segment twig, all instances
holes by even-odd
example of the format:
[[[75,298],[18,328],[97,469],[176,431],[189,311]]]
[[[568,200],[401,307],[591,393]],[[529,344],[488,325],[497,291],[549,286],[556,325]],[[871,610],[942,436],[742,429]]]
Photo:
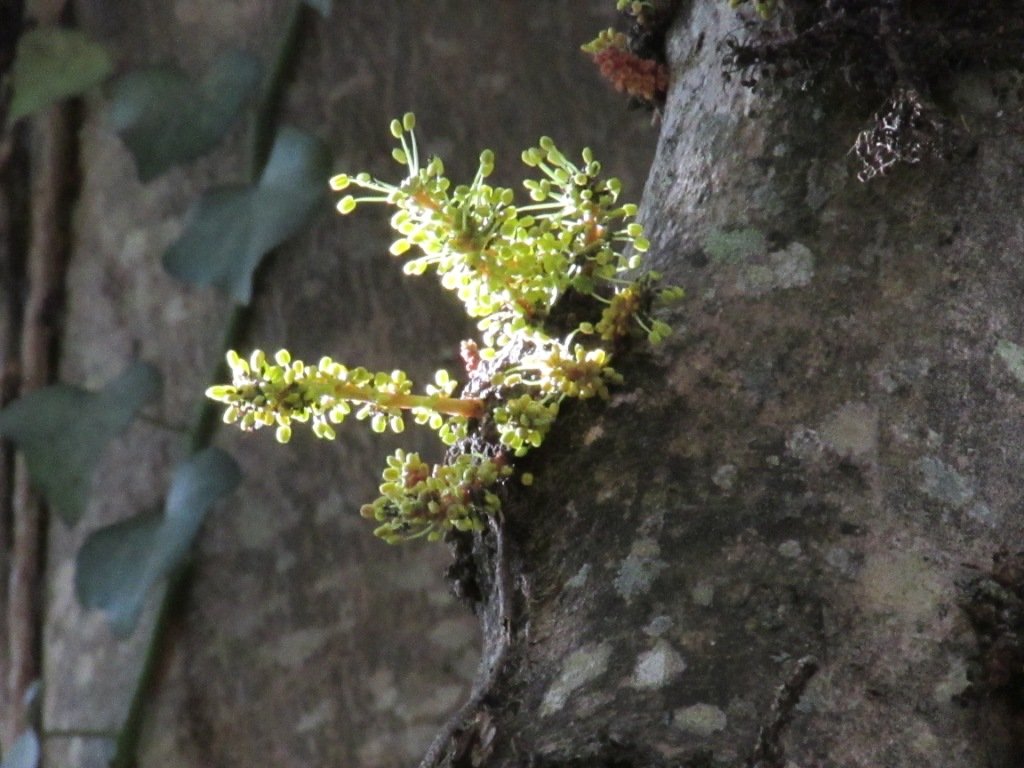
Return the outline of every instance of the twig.
[[[17,330],[20,323],[21,311],[16,295],[17,269],[15,262],[16,239],[13,233],[15,217],[12,190],[14,185],[8,175],[13,149],[13,138],[9,134],[0,140],[0,408],[4,407],[15,394],[15,378],[17,367]],[[9,443],[0,439],[0,553],[10,553],[13,522],[13,454]],[[6,683],[10,669],[7,644],[0,641],[0,712],[11,712],[16,704],[9,699]],[[9,638],[8,624],[7,591],[4,587],[0,592],[0,637]],[[10,735],[6,720],[0,723],[0,743],[8,744]],[[6,587],[7,573],[5,561],[0,583]],[[20,177],[16,183],[25,181]]]
[[[150,699],[170,641],[169,632],[172,620],[187,597],[191,571],[190,564],[185,564],[169,577],[142,666],[138,675],[127,714],[119,735],[110,768],[130,768],[136,764],[136,755],[143,725],[146,704]],[[303,21],[307,10],[304,0],[294,0],[289,10],[262,96],[254,112],[250,127],[248,168],[250,181],[255,183],[260,177],[272,143],[277,112],[284,85],[297,58]],[[215,403],[204,397],[198,406],[188,434],[188,448],[194,453],[210,445],[220,422]],[[228,349],[236,347],[247,329],[251,314],[250,305],[235,305],[226,324],[218,362],[215,366],[211,381],[224,381],[228,370],[222,354]]]
[[[152,632],[151,640],[142,665],[125,719],[117,736],[115,751],[108,768],[134,768],[137,763],[136,755],[145,713],[145,707],[161,666],[173,617],[178,611],[184,598],[191,568],[186,564],[170,575]]]
[[[28,291],[20,340],[20,392],[22,396],[51,382],[56,354],[59,311],[63,298],[70,220],[70,200],[75,188],[75,143],[71,107],[58,104],[33,120],[32,142],[34,147],[31,192],[32,219],[27,264]],[[11,739],[27,727],[27,713],[21,703],[28,689],[40,674],[41,611],[40,604],[46,517],[44,508],[32,491],[23,458],[16,459],[12,491],[11,555],[7,599],[8,673],[6,682],[9,705],[4,724],[4,739]]]
[[[767,723],[760,728],[756,745],[746,764],[748,768],[783,768],[785,761],[784,749],[781,744],[782,733],[792,718],[793,712],[809,681],[819,668],[818,661],[812,656],[807,656],[798,660],[794,669],[790,676],[778,689],[768,714]]]
[[[493,690],[504,668],[511,644],[512,594],[503,516],[499,513],[488,518],[489,529],[495,540],[495,552],[493,569],[494,579],[494,603],[496,614],[491,621],[496,630],[497,641],[490,654],[490,659],[484,659],[487,669],[483,677],[477,681],[469,698],[455,714],[448,719],[430,745],[418,768],[435,768],[440,764],[456,736],[479,708],[486,696]]]
[[[305,16],[310,11],[302,0],[295,0],[285,21],[271,65],[251,121],[249,135],[249,175],[252,183],[258,180],[269,156],[275,139],[277,114],[287,81],[291,77],[297,57],[301,38],[300,34]]]

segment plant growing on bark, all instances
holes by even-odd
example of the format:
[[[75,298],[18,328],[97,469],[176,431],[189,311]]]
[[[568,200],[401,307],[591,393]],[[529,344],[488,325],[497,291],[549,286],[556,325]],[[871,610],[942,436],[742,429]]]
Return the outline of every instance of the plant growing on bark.
[[[665,27],[672,15],[675,0],[617,0],[616,9],[629,20],[629,34],[611,28],[601,31],[596,38],[580,48],[591,56],[602,76],[618,91],[626,93],[636,104],[657,108],[664,102],[668,89],[669,73],[664,54],[664,39]]]
[[[399,145],[391,154],[408,172],[397,185],[364,174],[335,176],[330,183],[335,190],[362,189],[361,195],[346,194],[337,205],[344,215],[366,202],[382,202],[397,208],[390,222],[398,236],[389,249],[410,276],[434,270],[444,287],[455,292],[482,333],[480,341],[463,344],[467,382],[458,395],[456,378],[442,369],[419,395],[403,371],[379,372],[347,367],[326,357],[314,365],[295,360],[283,349],[270,358],[258,349],[245,358],[233,351],[227,355],[233,382],[209,388],[208,396],[227,405],[223,420],[249,430],[273,426],[280,443],[289,441],[294,423],[308,424],[319,438],[334,439],[336,426],[352,414],[378,432],[403,432],[407,415],[436,431],[448,449],[446,461],[432,466],[415,454],[400,450],[387,459],[378,499],[362,507],[362,514],[381,523],[374,533],[390,542],[422,536],[436,541],[448,530],[478,530],[500,506],[497,485],[513,476],[512,460],[541,445],[566,398],[608,397],[608,387],[623,381],[611,364],[613,355],[631,335],[640,335],[657,344],[671,329],[649,313],[654,303],[679,298],[681,290],[660,285],[656,272],[633,277],[649,244],[635,218],[636,205],[619,203],[620,182],[600,175],[601,165],[586,148],[579,164],[568,159],[548,137],[522,153],[522,161],[540,174],[524,183],[531,202],[517,205],[513,190],[485,183],[494,168],[493,152],[484,151],[471,184],[453,186],[439,157],[421,163],[414,132],[414,115],[390,123]]]
[[[668,86],[668,71],[664,64],[653,59],[641,57],[629,50],[628,40],[626,34],[609,29],[603,31],[592,41],[582,47],[583,51],[589,53],[602,75],[617,90],[642,101],[652,103],[663,100]]]

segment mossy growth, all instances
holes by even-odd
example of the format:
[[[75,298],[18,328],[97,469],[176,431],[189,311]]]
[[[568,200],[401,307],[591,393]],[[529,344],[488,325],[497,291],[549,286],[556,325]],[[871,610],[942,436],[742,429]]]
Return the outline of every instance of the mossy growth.
[[[482,338],[462,344],[467,380],[462,386],[444,369],[417,395],[404,371],[378,372],[348,367],[326,357],[314,365],[295,360],[283,349],[269,357],[259,349],[246,356],[228,353],[233,382],[209,388],[206,395],[227,405],[223,420],[250,431],[273,426],[280,443],[290,440],[294,424],[308,424],[319,438],[334,439],[336,426],[350,416],[368,421],[375,432],[403,432],[407,417],[434,430],[448,450],[443,464],[426,464],[418,454],[398,450],[387,461],[378,498],[360,511],[380,524],[374,533],[390,542],[413,538],[440,539],[448,530],[479,530],[500,507],[499,486],[516,475],[511,462],[542,444],[566,398],[604,397],[623,379],[612,366],[613,355],[634,336],[657,344],[671,329],[649,313],[655,304],[681,297],[680,289],[662,286],[656,272],[637,276],[648,242],[635,218],[637,206],[619,202],[620,181],[601,177],[601,165],[586,148],[579,163],[569,160],[548,137],[522,153],[523,162],[539,174],[524,183],[531,200],[518,205],[513,190],[486,183],[494,168],[493,152],[483,151],[475,178],[467,185],[452,185],[438,157],[421,162],[411,113],[390,125],[398,144],[392,156],[407,172],[397,185],[364,174],[335,176],[330,182],[336,191],[362,190],[342,197],[337,208],[345,215],[365,203],[384,203],[396,209],[390,221],[398,236],[389,249],[410,276],[433,271],[476,320]],[[559,308],[571,303],[570,323]],[[529,486],[533,476],[523,475],[519,482]]]

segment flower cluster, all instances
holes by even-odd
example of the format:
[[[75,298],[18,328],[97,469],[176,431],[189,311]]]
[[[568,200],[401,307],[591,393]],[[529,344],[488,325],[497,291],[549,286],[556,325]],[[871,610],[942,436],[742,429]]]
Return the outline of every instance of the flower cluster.
[[[586,52],[590,53],[602,76],[611,83],[616,90],[649,103],[658,103],[664,99],[668,89],[668,70],[665,64],[654,59],[641,57],[629,50],[628,42],[625,34],[609,29],[600,33],[597,38],[581,48]]]
[[[500,508],[500,499],[492,490],[499,480],[512,474],[512,468],[489,457],[467,454],[458,455],[451,463],[431,465],[423,462],[417,453],[407,453],[400,449],[387,458],[379,498],[360,509],[361,516],[380,522],[374,533],[389,543],[423,537],[431,541],[440,539],[447,530],[469,531],[482,529],[483,514],[494,513]]]
[[[417,454],[398,451],[388,459],[378,499],[362,508],[362,514],[381,523],[375,533],[388,541],[422,537],[434,540],[450,530],[477,530],[501,505],[495,486],[513,474],[509,454],[518,457],[543,444],[565,398],[608,397],[608,387],[623,380],[611,366],[612,350],[634,333],[659,342],[670,330],[648,313],[655,301],[678,298],[678,289],[661,286],[657,274],[631,278],[648,246],[633,205],[619,203],[620,181],[602,177],[600,164],[586,148],[578,163],[568,159],[548,137],[522,153],[522,161],[539,174],[524,183],[530,201],[518,205],[513,190],[486,183],[494,168],[494,153],[484,151],[471,184],[452,186],[438,157],[421,164],[411,113],[390,124],[398,145],[392,157],[406,168],[405,178],[395,185],[364,174],[335,176],[330,182],[336,191],[358,188],[363,193],[344,195],[337,207],[346,215],[363,203],[383,202],[396,208],[390,223],[398,235],[390,249],[408,275],[435,271],[444,287],[456,293],[481,330],[481,341],[463,344],[463,357],[479,397],[456,396],[457,381],[441,370],[423,394],[415,394],[405,373],[349,369],[326,357],[314,366],[295,361],[282,349],[270,360],[258,349],[248,359],[229,353],[233,383],[209,388],[207,395],[228,405],[224,418],[248,430],[274,425],[280,442],[289,440],[293,423],[311,423],[315,435],[329,439],[347,415],[368,420],[375,431],[403,431],[405,413],[435,430],[449,448],[447,463],[428,465]],[[590,315],[566,330],[554,322],[558,303],[572,295]]]
[[[540,446],[558,414],[559,405],[557,400],[537,399],[527,393],[501,403],[495,408],[493,416],[502,444],[513,451],[516,456],[523,456],[532,448]]]
[[[407,177],[397,186],[363,174],[335,176],[330,183],[339,192],[355,185],[370,193],[359,197],[348,193],[337,205],[342,214],[351,212],[362,202],[384,202],[398,209],[390,222],[400,236],[390,248],[392,254],[406,259],[402,269],[408,274],[421,274],[433,268],[444,287],[455,292],[471,317],[478,318],[485,345],[479,352],[487,360],[519,332],[542,324],[556,301],[570,289],[587,296],[619,291],[618,277],[639,265],[639,255],[649,247],[639,224],[626,221],[636,216],[636,205],[618,203],[621,185],[617,178],[602,179],[601,165],[586,148],[580,165],[570,161],[547,136],[522,154],[523,163],[540,171],[540,178],[525,181],[531,204],[516,206],[514,190],[485,183],[495,167],[493,153],[484,151],[472,184],[452,187],[438,157],[421,167],[411,114],[392,122],[391,131],[401,143],[393,157],[407,167]]]
[[[428,385],[424,395],[412,395],[412,383],[403,371],[371,372],[362,367],[350,369],[324,356],[315,367],[293,359],[287,350],[279,350],[272,361],[258,348],[246,359],[231,350],[226,357],[232,373],[232,384],[210,386],[207,396],[228,406],[223,416],[225,423],[238,423],[243,431],[256,430],[266,426],[276,426],[276,439],[284,444],[291,439],[293,423],[310,423],[315,435],[324,439],[335,439],[335,427],[355,410],[355,419],[369,421],[373,432],[403,432],[405,427],[403,412],[409,410],[418,424],[426,424],[440,433],[443,442],[450,445],[465,436],[468,420],[483,415],[484,404],[481,400],[451,398],[457,384],[444,369],[436,372],[434,385]]]

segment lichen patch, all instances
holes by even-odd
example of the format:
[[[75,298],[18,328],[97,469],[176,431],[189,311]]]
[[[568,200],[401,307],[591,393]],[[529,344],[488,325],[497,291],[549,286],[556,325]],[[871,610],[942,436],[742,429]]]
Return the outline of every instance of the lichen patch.
[[[668,565],[658,558],[660,547],[655,539],[643,538],[635,541],[629,554],[621,563],[613,585],[617,593],[629,604],[637,597],[648,592],[655,578]]]
[[[312,709],[306,712],[300,716],[293,729],[296,734],[304,734],[312,732],[322,727],[333,719],[336,713],[336,707],[333,701],[329,699],[323,699]]]
[[[566,589],[576,589],[584,587],[587,582],[591,568],[591,564],[584,564],[577,572],[574,576],[569,579],[565,584]]]
[[[845,458],[872,458],[877,454],[879,417],[877,409],[866,403],[848,403],[829,416],[818,431],[822,439],[839,455]]]
[[[659,640],[653,649],[639,655],[630,683],[631,687],[643,689],[654,689],[663,687],[684,671],[687,665],[681,655],[665,640]]]
[[[906,624],[934,619],[938,614],[938,605],[950,587],[941,577],[936,566],[917,553],[892,551],[879,553],[867,560],[861,574],[861,584],[863,588],[866,608],[877,612],[900,617]]]
[[[937,682],[933,689],[933,701],[940,705],[946,705],[965,692],[970,686],[966,662],[960,658],[953,658],[947,674]]]
[[[920,489],[929,496],[937,500],[957,508],[963,508],[975,498],[975,492],[970,481],[948,466],[936,457],[927,456],[920,459],[916,464],[917,469],[920,474]]]
[[[674,625],[674,621],[669,615],[660,615],[653,618],[643,630],[644,633],[652,637],[660,637],[666,633]]]
[[[287,668],[297,668],[321,649],[327,642],[331,634],[331,630],[324,628],[304,628],[292,632],[280,637],[266,653],[276,663]]]
[[[796,540],[791,539],[783,542],[777,548],[778,553],[783,557],[789,559],[794,559],[799,558],[802,554],[802,548],[800,543]]]
[[[586,447],[590,445],[599,439],[604,436],[604,427],[599,423],[590,427],[585,434],[583,442]]]
[[[1014,343],[1002,338],[996,345],[996,353],[1006,366],[1015,379],[1024,384],[1024,348]]]
[[[715,584],[709,580],[703,580],[696,583],[692,588],[690,593],[691,598],[696,605],[706,608],[712,606],[714,600],[715,588]]]
[[[814,274],[814,257],[809,248],[795,240],[784,249],[769,253],[765,264],[752,264],[741,271],[737,277],[736,286],[738,292],[750,295],[760,295],[771,291],[806,286],[811,282]]]
[[[738,474],[738,469],[734,464],[728,463],[719,466],[712,477],[712,482],[720,489],[725,492],[731,491],[735,486]]]
[[[610,642],[604,642],[598,645],[588,644],[575,651],[566,658],[559,676],[547,691],[541,705],[540,714],[543,718],[563,709],[569,697],[573,692],[599,677],[606,672],[612,649]]]
[[[673,715],[673,725],[687,733],[702,737],[708,737],[718,731],[724,730],[727,724],[727,717],[725,712],[717,706],[705,703],[698,703],[688,707],[677,709]]]
[[[767,243],[764,234],[756,229],[748,228],[732,230],[715,230],[708,234],[703,244],[703,249],[712,261],[726,263],[738,263],[746,260],[753,256],[762,255],[767,252]]]

